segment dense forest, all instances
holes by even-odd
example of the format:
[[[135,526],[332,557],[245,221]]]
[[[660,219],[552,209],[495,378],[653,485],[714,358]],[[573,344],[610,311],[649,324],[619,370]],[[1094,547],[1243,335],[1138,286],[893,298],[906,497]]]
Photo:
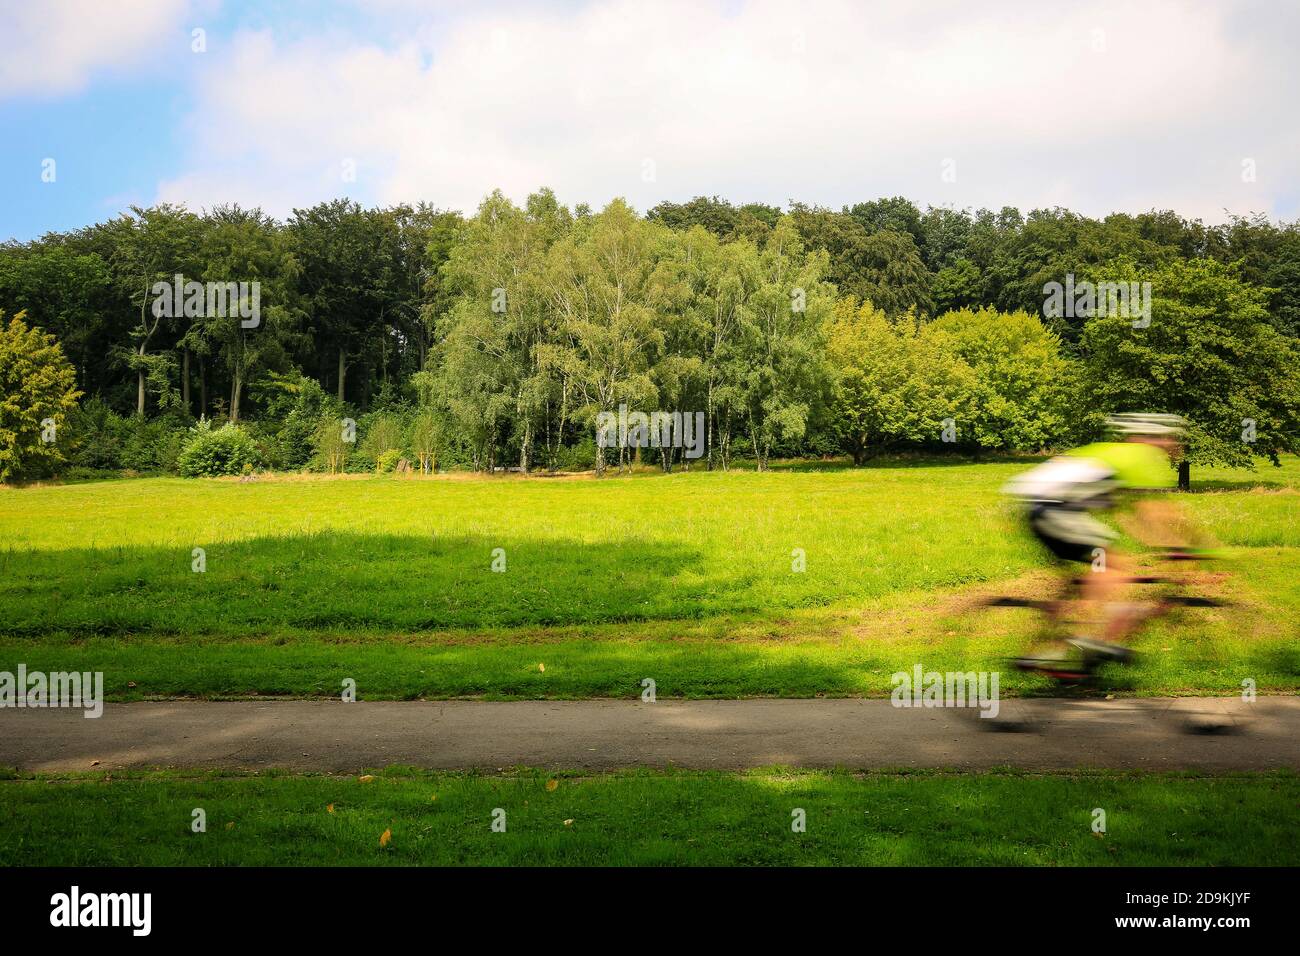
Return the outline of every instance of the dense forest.
[[[1066,210],[957,210],[890,198],[843,207],[736,205],[717,197],[661,204],[642,216],[618,199],[601,210],[567,207],[544,189],[519,206],[493,192],[471,217],[422,205],[369,209],[342,199],[295,211],[285,222],[233,205],[198,213],[171,204],[142,209],[76,231],[0,246],[0,335],[9,442],[52,416],[59,438],[44,454],[10,452],[5,478],[128,470],[212,474],[254,469],[389,470],[403,457],[422,469],[602,469],[636,459],[663,467],[725,468],[739,457],[765,468],[773,457],[849,455],[859,464],[884,451],[926,449],[971,453],[1044,450],[1088,439],[1111,410],[1179,411],[1192,422],[1189,460],[1243,463],[1300,449],[1300,225],[1239,218],[1211,227],[1168,211],[1092,219]],[[597,447],[596,415],[620,409],[703,413],[708,443],[698,460],[673,447]],[[203,283],[259,283],[261,312],[255,324],[199,307],[158,310],[158,289],[178,279]],[[1069,283],[1150,283],[1149,323],[1095,306],[1045,310],[1045,289]],[[24,418],[14,410],[25,381],[14,369],[57,345],[74,371],[61,394]]]

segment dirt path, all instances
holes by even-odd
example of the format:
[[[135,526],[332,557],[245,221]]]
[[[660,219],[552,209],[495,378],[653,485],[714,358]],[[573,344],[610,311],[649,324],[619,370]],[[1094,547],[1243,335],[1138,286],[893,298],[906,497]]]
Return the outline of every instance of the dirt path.
[[[1022,768],[1059,769],[1086,767],[1228,770],[1300,768],[1300,698],[1261,698],[1257,703],[1202,698],[1095,701],[1004,700],[997,720],[982,719],[975,710],[894,708],[888,700],[770,700],[663,702],[592,701],[478,702],[157,702],[108,705],[98,720],[70,710],[0,709],[0,765],[35,771],[66,771],[156,766],[244,769],[279,768],[345,772],[400,763],[430,768],[495,768],[522,765],[598,770],[636,766],[734,769],[775,764],[808,767]]]

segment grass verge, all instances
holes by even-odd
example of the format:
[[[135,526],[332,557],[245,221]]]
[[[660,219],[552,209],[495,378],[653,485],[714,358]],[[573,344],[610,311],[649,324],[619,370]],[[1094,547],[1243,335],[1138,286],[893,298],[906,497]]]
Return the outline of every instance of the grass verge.
[[[627,771],[589,777],[523,770],[487,775],[390,768],[371,777],[269,774],[236,776],[165,771],[65,776],[25,776],[9,771],[0,782],[0,865],[839,865],[1294,865],[1300,862],[1300,829],[1295,826],[1300,780],[1294,773],[1207,776],[1110,772],[1068,773],[815,772],[774,769],[742,773]],[[206,833],[191,830],[196,808],[206,814]],[[504,810],[506,832],[492,832],[493,813]],[[1105,811],[1105,833],[1093,832],[1097,808]],[[804,833],[792,828],[800,809],[807,823]]]

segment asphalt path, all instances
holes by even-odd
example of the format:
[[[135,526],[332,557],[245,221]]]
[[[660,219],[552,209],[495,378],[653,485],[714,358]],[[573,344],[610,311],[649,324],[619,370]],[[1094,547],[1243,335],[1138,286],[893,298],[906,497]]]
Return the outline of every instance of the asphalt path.
[[[977,708],[899,708],[879,699],[764,699],[643,702],[610,700],[493,702],[469,701],[354,702],[303,700],[211,702],[175,701],[107,704],[97,719],[69,709],[0,709],[0,765],[38,773],[154,767],[351,772],[397,764],[440,769],[495,769],[521,766],[599,770],[633,767],[733,769],[778,765],[798,767],[981,769],[995,767],[1054,770],[1082,768],[1229,771],[1300,768],[1300,697],[1262,697],[1251,703],[1234,698],[1018,699],[1001,701],[996,719],[980,717]]]

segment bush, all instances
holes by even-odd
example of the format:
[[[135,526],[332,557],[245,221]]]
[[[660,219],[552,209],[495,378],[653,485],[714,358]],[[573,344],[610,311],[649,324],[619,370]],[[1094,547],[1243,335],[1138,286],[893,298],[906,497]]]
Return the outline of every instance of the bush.
[[[123,420],[120,465],[122,469],[148,473],[157,471],[174,472],[177,468],[179,457],[187,441],[187,429],[181,423],[168,419],[147,420],[133,414]]]
[[[257,387],[265,411],[259,418],[259,426],[266,443],[266,457],[277,466],[297,469],[308,465],[318,450],[316,434],[322,420],[326,418],[339,419],[343,413],[342,404],[326,394],[314,379],[301,375],[280,375],[272,373]]]
[[[381,474],[385,474],[392,473],[395,469],[398,462],[402,456],[401,450],[396,449],[389,449],[378,456],[376,471]]]
[[[574,446],[562,445],[556,450],[553,462],[551,466],[555,471],[584,471],[595,468],[596,446],[595,439],[589,435],[583,435]],[[616,455],[617,449],[612,452]]]
[[[91,397],[69,415],[69,429],[72,448],[71,462],[75,468],[96,472],[111,472],[122,468],[122,446],[126,423],[122,416],[118,415],[99,397]]]
[[[346,471],[355,442],[349,442],[345,436],[345,420],[340,418],[327,417],[320,420],[313,432],[312,442],[315,452],[315,466],[331,474]]]
[[[144,473],[163,471],[175,472],[178,458],[189,436],[186,423],[173,415],[151,421],[135,416],[123,416],[116,413],[100,398],[90,398],[69,415],[68,427],[71,448],[70,463],[77,468],[98,472],[129,470]]]
[[[212,477],[224,475],[236,475],[248,472],[259,463],[257,448],[250,436],[238,425],[228,423],[218,429],[213,429],[209,421],[203,420],[191,430],[192,435],[180,453],[177,464],[181,474],[188,477]]]
[[[422,474],[435,471],[445,442],[446,429],[444,419],[431,409],[426,409],[418,414],[412,421],[408,434],[408,444]]]
[[[377,471],[380,457],[392,449],[401,447],[402,441],[402,428],[400,419],[394,414],[387,412],[378,412],[364,418],[361,423],[364,434],[360,447],[361,454],[374,463]]]

